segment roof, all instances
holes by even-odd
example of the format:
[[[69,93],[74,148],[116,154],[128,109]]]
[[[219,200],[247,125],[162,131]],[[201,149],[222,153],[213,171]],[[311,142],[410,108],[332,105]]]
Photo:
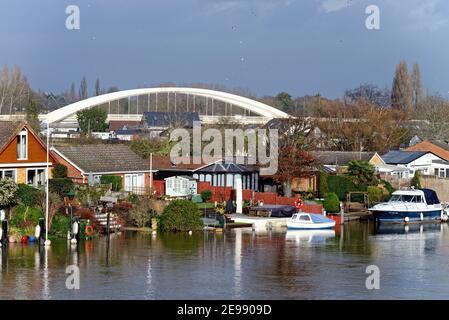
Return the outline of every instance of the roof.
[[[436,140],[425,140],[412,146],[406,149],[406,151],[426,151],[431,152],[443,159],[448,160],[449,162],[449,144],[445,142]]]
[[[144,112],[143,117],[143,122],[149,127],[168,127],[174,125],[183,127],[192,128],[194,121],[201,121],[197,112]]]
[[[143,159],[135,153],[127,146],[123,144],[96,144],[92,145],[62,146],[51,149],[61,155],[80,169],[85,173],[107,173],[138,172],[149,171],[150,169],[148,161]]]
[[[336,151],[314,151],[310,153],[323,165],[338,165],[343,166],[348,165],[350,161],[356,160],[360,160],[369,161],[377,152],[358,152]]]
[[[388,164],[407,164],[412,162],[430,152],[424,151],[411,151],[391,150],[393,151],[389,151],[386,155],[381,156],[385,163]]]
[[[258,170],[256,167],[252,166],[233,163],[227,163],[223,161],[218,161],[220,162],[213,163],[205,167],[204,167],[194,171],[200,173],[248,173],[257,172]]]
[[[11,121],[0,121],[0,151],[2,151],[11,140],[14,136],[16,136],[18,132],[21,128],[24,123],[23,122]]]
[[[166,170],[175,171],[193,171],[209,164],[210,163],[204,163],[203,161],[199,164],[195,164],[190,161],[191,163],[190,164],[186,164],[182,163],[176,165],[172,163],[170,156],[167,156],[153,155],[153,167],[154,169],[168,171]]]
[[[180,178],[189,180],[194,181],[198,180],[190,176],[184,175],[180,175],[178,176],[173,176],[165,178],[165,180],[170,179]]]
[[[142,121],[123,121],[119,120],[121,121],[110,121],[109,124],[109,130],[111,131],[124,130],[135,129],[139,127],[141,122]]]

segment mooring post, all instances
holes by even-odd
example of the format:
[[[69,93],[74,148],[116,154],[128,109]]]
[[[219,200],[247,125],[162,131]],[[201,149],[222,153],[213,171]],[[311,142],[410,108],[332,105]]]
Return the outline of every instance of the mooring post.
[[[344,207],[343,203],[341,201],[340,204],[340,210],[341,220],[341,224],[344,224],[345,220]]]
[[[109,240],[110,232],[110,214],[108,211],[107,216],[107,234]]]
[[[38,241],[39,241],[39,245],[44,246],[45,244],[45,219],[43,218],[39,218],[39,221],[40,233]]]
[[[2,238],[1,240],[3,245],[6,245],[8,242],[8,221],[6,220],[2,220]]]

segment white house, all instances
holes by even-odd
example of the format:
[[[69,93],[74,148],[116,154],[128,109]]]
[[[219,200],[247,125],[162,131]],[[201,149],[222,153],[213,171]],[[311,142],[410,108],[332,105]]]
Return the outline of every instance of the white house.
[[[166,185],[166,195],[173,197],[186,197],[190,195],[194,195],[197,194],[197,182],[194,178],[187,176],[173,176],[165,179]]]
[[[434,175],[440,177],[449,178],[449,163],[431,152],[423,151],[398,151],[390,151],[386,154],[382,156],[382,158],[386,165],[393,165],[401,168],[405,168],[409,170],[409,176],[413,176],[416,171],[419,171],[421,175]],[[407,175],[403,171],[404,177]]]

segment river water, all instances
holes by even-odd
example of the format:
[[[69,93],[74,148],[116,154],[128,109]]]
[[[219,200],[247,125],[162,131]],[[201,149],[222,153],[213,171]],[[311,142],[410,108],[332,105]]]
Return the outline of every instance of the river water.
[[[40,248],[35,245],[10,244],[7,248],[1,248],[0,281],[0,299],[449,299],[449,224],[430,224],[403,226],[382,225],[378,228],[372,223],[352,222],[334,231],[294,231],[278,230],[254,232],[250,229],[237,229],[219,234],[207,232],[190,235],[184,234],[158,234],[154,236],[146,233],[128,232],[112,236],[108,244],[105,238],[82,242],[78,248],[68,245],[66,241],[55,241],[50,248]],[[80,286],[78,290],[69,290],[66,286],[66,268],[71,265],[79,266]],[[366,286],[366,268],[372,264],[379,268],[380,289],[370,290]]]

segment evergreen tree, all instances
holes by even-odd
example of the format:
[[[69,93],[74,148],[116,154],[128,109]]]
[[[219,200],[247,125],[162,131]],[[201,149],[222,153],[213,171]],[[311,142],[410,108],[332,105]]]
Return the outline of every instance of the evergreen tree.
[[[101,95],[100,81],[99,78],[97,78],[95,84],[95,96],[97,96]]]
[[[416,62],[413,67],[412,73],[413,93],[413,102],[415,109],[421,101],[422,99],[423,92],[421,78],[421,74],[419,65]]]
[[[79,99],[82,100],[87,99],[88,97],[87,81],[85,77],[83,77],[80,84],[79,93]]]

